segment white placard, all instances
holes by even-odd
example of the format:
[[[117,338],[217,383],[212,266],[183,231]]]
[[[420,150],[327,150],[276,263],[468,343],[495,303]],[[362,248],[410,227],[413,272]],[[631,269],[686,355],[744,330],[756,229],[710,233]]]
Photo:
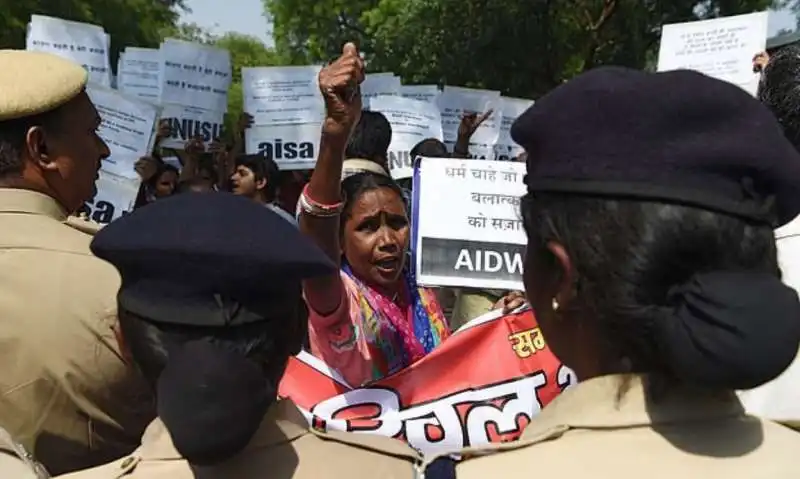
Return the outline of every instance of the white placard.
[[[270,67],[242,68],[244,110],[253,116],[254,125],[259,126],[288,124],[319,123],[324,119],[324,103],[318,85],[319,66],[302,66],[298,67]]]
[[[502,121],[500,93],[493,91],[445,86],[438,103],[441,114],[444,140],[451,148],[457,139],[458,128],[462,117],[465,113],[475,113],[479,115],[494,109],[494,113],[483,122],[472,136],[470,140],[470,156],[474,158],[493,159],[494,155],[494,146],[497,141]]]
[[[96,184],[98,193],[84,205],[84,210],[92,221],[102,224],[107,224],[132,210],[138,193],[140,181],[126,178],[101,170]]]
[[[161,114],[161,119],[169,123],[171,130],[171,136],[163,140],[160,145],[162,147],[182,150],[188,140],[194,137],[200,137],[206,145],[224,136],[224,113],[217,111],[210,111],[188,106],[164,104]]]
[[[87,92],[99,113],[102,121],[98,134],[107,144],[111,152],[111,156],[103,162],[103,169],[113,174],[136,180],[138,176],[133,167],[136,160],[143,156],[149,155],[152,150],[155,129],[159,116],[159,107],[150,103],[128,96],[118,91],[94,85],[90,85]]]
[[[441,93],[437,85],[402,85],[400,89],[400,95],[405,98],[415,99],[414,100],[430,102],[436,104]]]
[[[161,83],[160,79],[161,55],[158,49],[127,47],[121,55],[118,63],[117,88],[127,94],[156,103],[160,102]]]
[[[739,85],[746,89],[752,89],[753,80],[758,78],[759,73],[754,73],[752,67],[752,59],[755,54],[765,50],[768,30],[768,11],[750,14],[693,22],[667,25],[663,26],[658,62],[658,71],[666,71],[680,69],[689,69],[698,71],[715,78]]]
[[[525,192],[524,180],[525,164],[501,161],[422,158],[414,173],[414,195],[412,207],[412,220],[415,263],[418,282],[423,285],[518,290],[522,290],[522,265],[526,240],[519,211],[520,199]]]
[[[319,148],[321,125],[317,124],[266,126],[256,126],[245,130],[245,149],[247,154],[262,154],[268,158],[273,159],[281,170],[302,170],[314,168]]]
[[[431,138],[439,140],[443,139],[440,113],[437,106],[432,103],[405,98],[398,96],[376,96],[371,101],[371,110],[382,113],[392,126],[392,138],[389,148],[389,164],[392,176],[396,179],[412,177],[413,172],[413,160],[410,156],[410,150],[420,141]]]
[[[73,61],[83,66],[87,71],[90,82],[110,87],[111,79],[111,71],[109,55],[110,38],[101,27],[94,25],[38,15],[32,15],[28,30],[26,45],[27,50],[51,53]]]
[[[510,135],[511,126],[516,119],[534,103],[532,100],[505,97],[501,97],[501,111],[497,113],[502,114],[499,136],[494,148],[495,152],[495,159],[501,161],[512,160],[519,155],[524,152],[523,148],[515,143]]]
[[[231,80],[231,70],[230,55],[227,50],[168,38],[161,46],[161,102],[189,106],[206,110],[223,112],[227,112],[227,95]]]
[[[380,96],[387,95],[391,96],[398,95],[402,86],[400,78],[389,72],[383,73],[366,74],[364,80],[361,84],[360,88],[362,99],[362,105],[364,109],[370,109],[370,103],[371,99]]]

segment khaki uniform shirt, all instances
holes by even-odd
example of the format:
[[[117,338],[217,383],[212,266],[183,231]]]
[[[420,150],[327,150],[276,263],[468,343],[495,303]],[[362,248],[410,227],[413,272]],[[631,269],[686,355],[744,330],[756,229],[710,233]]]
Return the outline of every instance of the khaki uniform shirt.
[[[526,470],[531,477],[549,477],[607,479],[673,479],[677,478],[730,479],[775,479],[800,477],[796,456],[800,450],[800,434],[781,425],[747,416],[733,392],[711,393],[674,387],[656,403],[648,399],[640,377],[634,377],[628,389],[620,394],[621,376],[606,376],[577,384],[560,395],[532,420],[519,442],[500,445],[483,450],[473,449],[464,451],[466,459],[457,466],[457,479],[481,479],[516,475]]]
[[[142,432],[155,415],[151,394],[143,380],[123,363],[112,328],[116,321],[116,296],[120,281],[117,271],[109,264],[93,256],[89,250],[90,236],[63,223],[68,218],[57,203],[49,197],[32,191],[0,188],[0,355],[0,424],[54,474],[91,467],[121,457],[135,449]]]
[[[98,468],[62,476],[66,479],[164,478],[175,479],[264,479],[268,478],[297,479],[355,479],[359,478],[408,479],[419,477],[417,465],[421,463],[421,456],[403,442],[383,436],[333,432],[321,433],[309,430],[306,419],[291,401],[281,400],[270,409],[257,432],[243,451],[226,462],[213,466],[200,467],[189,465],[175,448],[163,423],[157,419],[147,428],[140,447],[130,456]]]

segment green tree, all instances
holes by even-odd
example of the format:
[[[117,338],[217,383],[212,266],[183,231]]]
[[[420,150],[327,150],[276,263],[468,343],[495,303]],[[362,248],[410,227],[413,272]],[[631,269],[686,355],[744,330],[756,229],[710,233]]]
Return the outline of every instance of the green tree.
[[[165,30],[175,25],[181,11],[188,11],[183,0],[107,0],[103,1],[81,0],[0,0],[0,48],[25,49],[26,28],[32,14],[45,15],[103,26],[111,37],[111,64],[115,66],[119,52],[127,46],[158,47]]]
[[[584,70],[604,63],[644,68],[653,63],[659,46],[660,28],[663,24],[697,20],[757,11],[800,3],[798,0],[535,0],[263,0],[273,17],[277,50],[283,59],[296,63],[309,63],[327,60],[339,53],[343,41],[354,40],[365,53],[370,71],[392,71],[410,83],[435,83],[495,89],[508,95],[535,98]]]

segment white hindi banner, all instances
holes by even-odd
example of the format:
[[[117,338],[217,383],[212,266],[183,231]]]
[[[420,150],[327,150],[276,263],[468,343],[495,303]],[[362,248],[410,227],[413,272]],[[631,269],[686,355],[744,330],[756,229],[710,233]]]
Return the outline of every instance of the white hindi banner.
[[[510,135],[511,126],[516,119],[535,102],[530,100],[506,97],[501,97],[501,111],[496,112],[497,115],[502,115],[500,129],[498,139],[494,147],[496,160],[505,161],[512,160],[524,152],[523,148],[515,143]]]
[[[321,127],[319,123],[315,124],[264,126],[255,126],[245,130],[245,151],[249,154],[261,154],[273,160],[281,170],[297,170],[314,169],[319,148]]]
[[[444,141],[451,149],[457,139],[458,127],[464,114],[469,113],[482,114],[492,109],[494,113],[485,120],[471,137],[469,148],[471,157],[490,160],[494,158],[494,146],[498,138],[502,121],[500,93],[495,91],[482,90],[458,87],[445,86],[438,102],[439,108],[441,113]]]
[[[189,106],[170,104],[164,104],[161,114],[161,118],[170,124],[171,136],[160,143],[160,147],[183,150],[188,139],[199,136],[206,145],[223,136],[224,132],[224,113],[219,111],[211,111]]]
[[[73,61],[83,66],[87,71],[90,82],[106,86],[111,86],[111,71],[109,56],[110,38],[100,26],[64,20],[57,18],[38,15],[32,15],[27,34],[26,45],[27,50],[51,53]]]
[[[87,89],[88,94],[98,111],[102,120],[102,124],[98,133],[107,144],[111,152],[111,156],[103,162],[103,169],[113,174],[135,180],[139,178],[134,169],[134,163],[140,157],[149,155],[152,150],[155,129],[159,116],[159,107],[153,104],[126,95],[118,91],[99,86],[91,85]]]
[[[166,39],[161,46],[161,102],[195,107],[212,111],[226,112],[228,89],[232,80],[230,54],[227,50],[174,39]]]
[[[107,224],[132,210],[138,193],[140,181],[126,178],[101,170],[96,184],[97,192],[93,198],[85,204],[83,210],[91,220],[101,224]]]
[[[370,103],[373,98],[386,95],[391,96],[398,95],[402,86],[400,78],[389,72],[379,73],[367,74],[360,86],[360,90],[362,98],[362,105],[364,109],[371,109]]]
[[[444,158],[422,158],[414,171],[412,214],[413,241],[416,272],[419,283],[428,286],[464,287],[512,290],[523,290],[522,279],[523,258],[526,239],[519,211],[520,199],[525,192],[523,180],[525,165],[517,162],[482,160],[468,160]]]
[[[392,126],[392,138],[389,148],[389,164],[392,177],[398,179],[411,177],[413,173],[413,160],[410,156],[411,149],[420,141],[431,138],[439,140],[443,140],[441,117],[437,106],[433,103],[415,100],[398,96],[378,96],[371,99],[371,110],[382,113]]]
[[[409,98],[415,100],[429,102],[434,104],[438,104],[438,99],[441,94],[441,92],[437,85],[401,85],[400,91],[400,95],[405,98]]]
[[[693,22],[667,25],[663,25],[658,61],[658,71],[666,71],[680,69],[689,69],[698,71],[712,77],[735,84],[755,95],[758,84],[759,74],[752,71],[752,59],[755,54],[765,50],[768,33],[768,11],[750,14]]]
[[[295,66],[293,67],[268,67],[242,68],[242,75],[244,110],[251,115],[255,126],[319,123],[324,119],[325,110],[317,79],[321,66]]]
[[[158,49],[127,47],[120,55],[120,59],[118,63],[117,89],[127,94],[156,103],[160,103],[161,89],[160,73],[161,67],[161,55]]]

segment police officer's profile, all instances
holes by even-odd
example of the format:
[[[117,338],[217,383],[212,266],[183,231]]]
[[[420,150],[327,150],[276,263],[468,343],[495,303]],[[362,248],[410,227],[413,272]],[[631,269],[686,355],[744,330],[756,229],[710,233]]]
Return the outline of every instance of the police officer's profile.
[[[68,218],[95,194],[95,183],[101,162],[110,152],[97,132],[101,119],[85,91],[88,74],[78,65],[50,54],[0,49],[0,286],[0,335],[3,339],[0,351],[0,424],[55,475],[99,464],[132,451],[144,427],[155,415],[145,384],[123,365],[111,328],[116,320],[115,296],[120,277],[111,266],[93,256],[88,248],[92,237]]]
[[[123,278],[118,297],[120,315],[119,342],[133,366],[140,369],[156,392],[158,418],[146,429],[141,446],[131,455],[107,465],[68,476],[76,478],[108,477],[113,472],[125,477],[235,477],[330,478],[359,477],[354,468],[366,470],[371,477],[410,477],[420,456],[404,443],[386,437],[310,432],[307,421],[291,401],[277,398],[278,386],[290,356],[299,352],[305,335],[307,317],[300,307],[301,280],[330,273],[334,268],[328,257],[294,227],[272,211],[248,199],[228,193],[207,194],[187,193],[162,200],[119,219],[99,231],[92,244],[92,250],[117,268]]]
[[[687,70],[654,74],[609,66],[583,74],[547,94],[515,121],[510,134],[528,153],[526,185],[521,211],[528,240],[524,276],[527,295],[548,345],[580,380],[543,409],[525,430],[520,442],[488,448],[498,453],[466,459],[457,467],[457,478],[486,478],[499,471],[535,469],[537,474],[595,478],[688,477],[718,478],[795,477],[800,435],[784,426],[746,415],[734,390],[753,388],[778,376],[793,361],[800,343],[800,303],[795,292],[781,282],[773,228],[786,223],[800,213],[800,155],[785,138],[777,121],[765,107],[738,87]]]

